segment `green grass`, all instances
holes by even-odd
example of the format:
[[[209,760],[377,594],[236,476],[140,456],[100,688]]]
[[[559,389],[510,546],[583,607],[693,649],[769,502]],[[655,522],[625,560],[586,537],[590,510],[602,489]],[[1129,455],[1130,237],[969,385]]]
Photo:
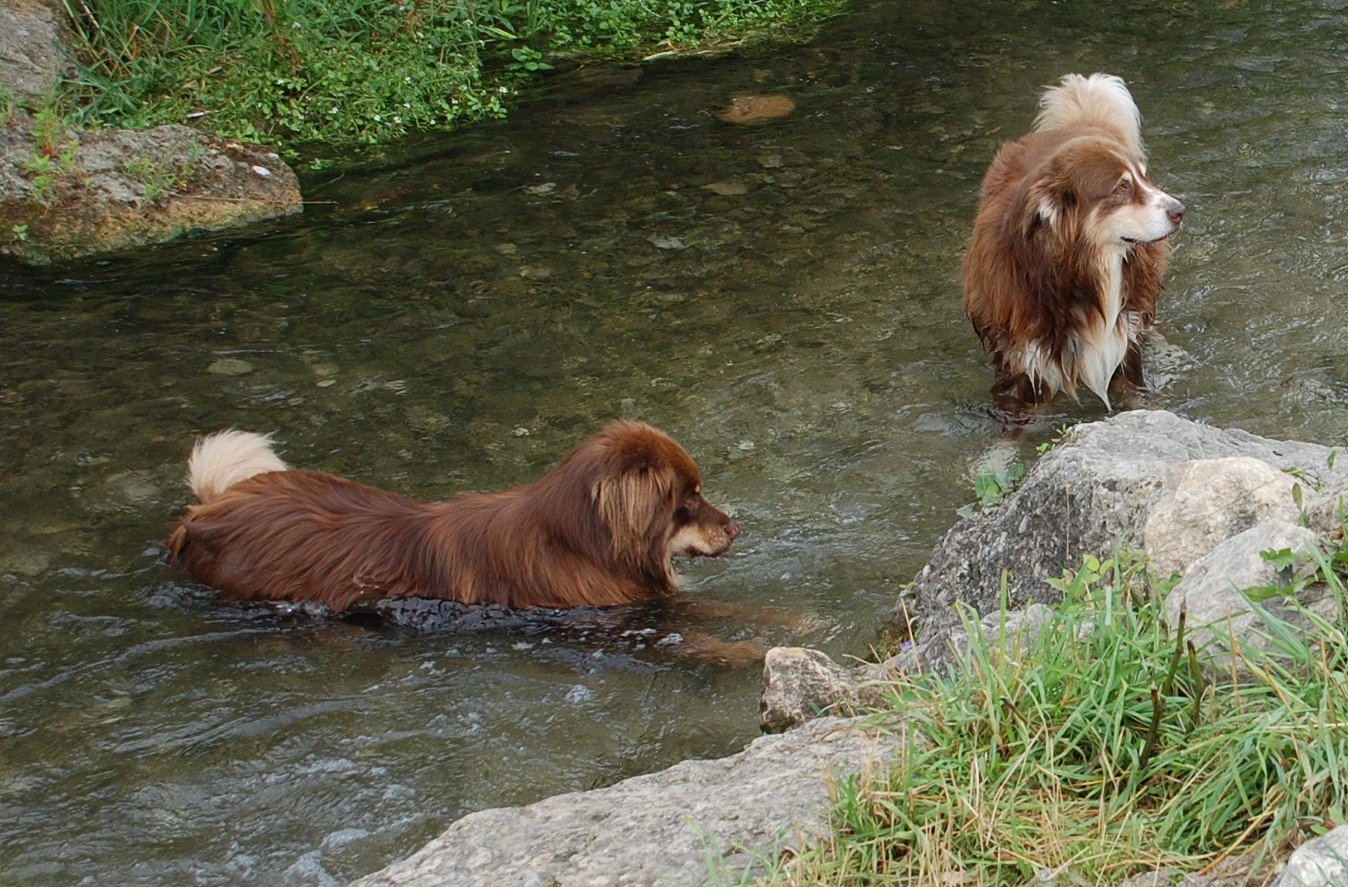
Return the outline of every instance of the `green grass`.
[[[727,40],[775,29],[799,29],[840,9],[843,0],[523,0],[62,0],[78,31],[81,72],[62,97],[65,109],[85,124],[136,128],[170,122],[191,123],[221,135],[288,146],[292,150],[306,142],[369,143],[398,139],[412,130],[446,128],[465,122],[503,116],[519,83],[550,67],[559,55],[606,56],[639,54]]]
[[[1009,655],[976,633],[963,666],[947,677],[918,676],[894,687],[894,716],[920,734],[886,775],[840,783],[831,839],[773,867],[772,883],[847,885],[1023,884],[1054,875],[1056,884],[1109,884],[1165,864],[1191,871],[1233,854],[1268,860],[1295,842],[1343,823],[1348,815],[1348,640],[1345,635],[1347,553],[1316,553],[1310,564],[1339,608],[1331,621],[1300,611],[1308,627],[1292,627],[1260,609],[1265,650],[1242,645],[1226,670],[1213,671],[1185,636],[1184,620],[1171,627],[1162,605],[1165,589],[1138,562],[1088,560],[1058,583],[1066,599],[1037,639]]]

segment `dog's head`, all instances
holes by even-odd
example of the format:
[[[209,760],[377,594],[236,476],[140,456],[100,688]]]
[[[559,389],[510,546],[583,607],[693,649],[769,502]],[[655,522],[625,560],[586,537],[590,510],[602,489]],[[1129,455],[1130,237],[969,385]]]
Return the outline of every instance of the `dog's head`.
[[[1128,154],[1117,141],[1098,135],[1077,136],[1060,145],[1041,165],[1038,174],[1029,179],[1024,207],[1027,235],[1043,228],[1065,241],[1080,238],[1099,248],[1125,252],[1137,243],[1149,243],[1165,239],[1179,229],[1185,213],[1185,205],[1154,185],[1147,177],[1144,163]]]
[[[740,530],[734,520],[702,497],[701,478],[695,463],[676,441],[652,426],[621,420],[611,424],[581,445],[559,468],[559,474],[570,475],[583,484],[596,525],[589,534],[598,542],[606,543],[612,557],[635,568],[663,576],[671,575],[670,558],[676,556],[718,556],[727,551]]]

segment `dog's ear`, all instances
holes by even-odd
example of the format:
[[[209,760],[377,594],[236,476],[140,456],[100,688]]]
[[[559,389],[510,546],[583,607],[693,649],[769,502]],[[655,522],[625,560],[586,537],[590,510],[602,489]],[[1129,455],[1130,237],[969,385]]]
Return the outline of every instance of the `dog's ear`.
[[[668,521],[672,502],[673,473],[667,465],[645,464],[602,476],[593,487],[592,496],[599,519],[609,531],[615,556],[641,560],[647,555],[653,532],[659,529],[659,523]]]
[[[1076,201],[1070,185],[1060,176],[1051,170],[1031,183],[1022,204],[1022,234],[1029,239],[1041,226],[1058,231]]]

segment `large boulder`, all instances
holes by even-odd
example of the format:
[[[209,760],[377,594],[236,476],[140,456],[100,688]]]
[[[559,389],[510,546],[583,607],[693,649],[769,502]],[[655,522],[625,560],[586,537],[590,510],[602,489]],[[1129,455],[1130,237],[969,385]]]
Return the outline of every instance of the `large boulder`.
[[[165,125],[143,131],[70,129],[41,134],[31,119],[21,118],[0,131],[0,251],[34,263],[74,257],[171,239],[191,231],[226,228],[302,211],[301,195],[295,173],[276,153],[258,146],[217,139],[185,126]],[[44,167],[34,167],[36,158],[46,158]]]
[[[959,619],[951,606],[961,603],[982,616],[999,610],[1005,588],[1011,610],[1036,602],[1055,603],[1061,595],[1045,581],[1079,565],[1084,555],[1108,556],[1123,547],[1153,551],[1172,564],[1194,560],[1199,550],[1187,548],[1177,554],[1162,529],[1147,530],[1148,520],[1158,506],[1183,516],[1186,504],[1176,505],[1178,492],[1193,493],[1185,478],[1208,478],[1212,484],[1233,466],[1249,471],[1251,462],[1263,463],[1248,478],[1221,480],[1237,496],[1257,486],[1260,497],[1247,496],[1234,513],[1222,507],[1230,498],[1215,497],[1205,517],[1194,516],[1183,529],[1211,546],[1266,519],[1286,520],[1295,511],[1289,474],[1285,499],[1280,499],[1272,476],[1293,471],[1309,493],[1327,501],[1348,488],[1348,460],[1334,460],[1330,449],[1314,444],[1266,439],[1240,430],[1214,428],[1162,411],[1132,411],[1101,421],[1075,427],[1033,467],[1018,490],[997,505],[963,518],[947,534],[891,614],[891,630],[902,635],[912,625],[921,639],[951,631]],[[1189,467],[1170,472],[1181,463],[1238,459],[1221,467]]]
[[[52,5],[36,0],[0,0],[0,83],[13,99],[23,102],[38,102],[53,92],[60,77],[69,74],[73,68],[69,60],[69,54],[63,50],[63,37],[66,27],[63,15]]]
[[[632,778],[606,788],[557,796],[523,807],[492,809],[467,815],[409,858],[354,883],[356,887],[408,887],[530,885],[557,887],[630,884],[701,883],[713,875],[738,884],[785,848],[798,848],[826,831],[833,782],[892,760],[901,740],[893,731],[869,730],[859,721],[827,718],[790,733],[758,738],[742,753],[720,760],[686,761],[664,771]]]

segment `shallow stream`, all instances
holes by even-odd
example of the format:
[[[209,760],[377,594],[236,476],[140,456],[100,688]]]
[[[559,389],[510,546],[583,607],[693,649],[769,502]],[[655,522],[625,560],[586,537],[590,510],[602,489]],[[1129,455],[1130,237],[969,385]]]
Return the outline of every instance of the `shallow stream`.
[[[529,481],[611,417],[636,417],[668,429],[701,463],[708,498],[732,511],[745,532],[727,558],[685,564],[690,595],[728,603],[749,616],[712,620],[711,631],[864,657],[888,608],[972,493],[970,477],[998,436],[986,413],[989,367],[960,309],[958,265],[980,178],[998,142],[1029,125],[1039,89],[1069,71],[1109,70],[1126,78],[1143,113],[1153,180],[1189,205],[1158,318],[1170,347],[1151,356],[1162,405],[1192,419],[1333,445],[1348,443],[1348,92],[1348,6],[1340,2],[1118,4],[862,0],[807,46],[566,72],[543,83],[506,123],[417,140],[332,171],[306,171],[304,216],[76,265],[5,271],[0,287],[0,880],[14,884],[338,884],[406,855],[464,813],[612,783],[686,758],[729,755],[755,736],[759,668],[686,661],[640,644],[643,633],[694,630],[685,608],[637,607],[560,630],[528,623],[427,632],[228,606],[163,563],[158,541],[188,501],[182,462],[195,435],[227,426],[276,432],[288,461],[429,498]],[[717,119],[737,93],[788,95],[797,105],[788,117],[752,126]],[[1100,403],[1070,403],[1018,444],[1023,461],[1062,424],[1103,416]]]

